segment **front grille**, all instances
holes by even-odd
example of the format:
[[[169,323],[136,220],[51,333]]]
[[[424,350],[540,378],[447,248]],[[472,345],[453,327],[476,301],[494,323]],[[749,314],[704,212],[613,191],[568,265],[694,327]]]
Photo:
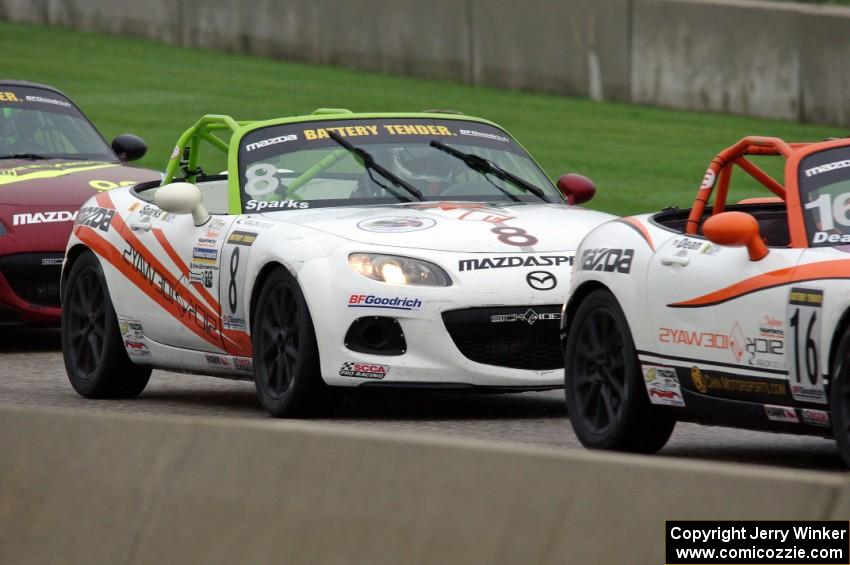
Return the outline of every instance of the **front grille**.
[[[33,304],[44,306],[59,307],[60,303],[59,282],[60,283],[62,254],[51,253],[47,254],[21,254],[7,256],[0,258],[0,271],[14,292],[22,299]]]
[[[473,308],[443,312],[443,321],[454,343],[465,357],[478,363],[527,370],[549,370],[563,367],[559,341],[561,305],[546,305],[542,306]]]

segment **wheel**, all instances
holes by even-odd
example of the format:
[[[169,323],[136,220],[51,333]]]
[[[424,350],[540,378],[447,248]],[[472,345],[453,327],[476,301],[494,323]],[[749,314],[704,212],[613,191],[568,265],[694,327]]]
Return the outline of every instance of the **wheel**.
[[[834,437],[840,454],[846,465],[850,468],[850,328],[846,328],[840,340],[830,376],[830,399],[831,423]]]
[[[63,355],[67,375],[73,388],[81,395],[87,398],[124,398],[135,397],[143,391],[150,377],[152,369],[134,364],[129,358],[124,347],[117,320],[99,261],[92,252],[86,251],[74,262],[63,289],[61,331]]]
[[[630,330],[621,308],[610,291],[600,289],[592,292],[582,301],[577,309],[569,332],[565,354],[565,394],[571,424],[576,435],[584,447],[642,453],[654,453],[663,447],[673,431],[675,420],[672,415],[652,405],[648,398]]]
[[[314,415],[328,399],[328,388],[321,379],[318,349],[311,316],[302,292],[294,277],[286,269],[280,268],[269,275],[260,292],[253,318],[252,342],[253,346],[254,380],[260,402],[265,410],[274,417],[300,417]]]

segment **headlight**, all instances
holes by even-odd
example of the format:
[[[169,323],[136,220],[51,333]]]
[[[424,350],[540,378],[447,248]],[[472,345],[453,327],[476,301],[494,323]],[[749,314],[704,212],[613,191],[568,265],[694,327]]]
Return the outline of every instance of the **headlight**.
[[[391,284],[402,285],[451,286],[451,280],[448,274],[440,267],[432,263],[416,259],[399,256],[368,253],[354,253],[349,256],[349,266],[356,272],[371,279]]]

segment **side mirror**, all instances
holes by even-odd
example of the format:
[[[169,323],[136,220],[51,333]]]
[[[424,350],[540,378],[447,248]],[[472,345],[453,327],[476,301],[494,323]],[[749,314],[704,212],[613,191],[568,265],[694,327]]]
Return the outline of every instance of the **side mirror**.
[[[176,182],[159,187],[154,194],[154,202],[158,207],[167,212],[177,214],[186,214],[191,213],[196,227],[204,224],[211,218],[202,203],[202,195],[200,189],[194,184],[182,182]]]
[[[574,173],[570,173],[561,176],[557,182],[557,186],[560,192],[567,200],[570,205],[577,205],[590,201],[594,197],[596,190],[595,184],[588,178],[582,175]]]
[[[764,258],[768,253],[768,249],[760,235],[758,223],[752,215],[742,212],[735,211],[721,213],[713,216],[703,223],[703,232],[710,241],[716,244],[737,247],[746,246],[751,260],[758,261]]]
[[[117,155],[121,161],[126,162],[138,160],[146,154],[147,146],[141,138],[132,134],[126,133],[118,136],[112,141],[111,146],[113,150]]]

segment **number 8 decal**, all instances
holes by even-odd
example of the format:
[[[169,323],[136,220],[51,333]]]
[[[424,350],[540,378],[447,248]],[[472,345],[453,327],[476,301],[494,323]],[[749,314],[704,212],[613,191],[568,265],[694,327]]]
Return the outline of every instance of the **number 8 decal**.
[[[785,337],[785,349],[790,357],[788,361],[789,381],[792,397],[796,400],[823,404],[827,402],[819,359],[820,347],[820,323],[822,316],[823,290],[795,287],[790,292],[787,315],[789,329]]]
[[[239,264],[240,248],[239,246],[234,246],[230,259],[229,267],[230,281],[228,288],[228,300],[231,313],[235,314],[237,306],[238,292],[236,284],[236,276]]]

